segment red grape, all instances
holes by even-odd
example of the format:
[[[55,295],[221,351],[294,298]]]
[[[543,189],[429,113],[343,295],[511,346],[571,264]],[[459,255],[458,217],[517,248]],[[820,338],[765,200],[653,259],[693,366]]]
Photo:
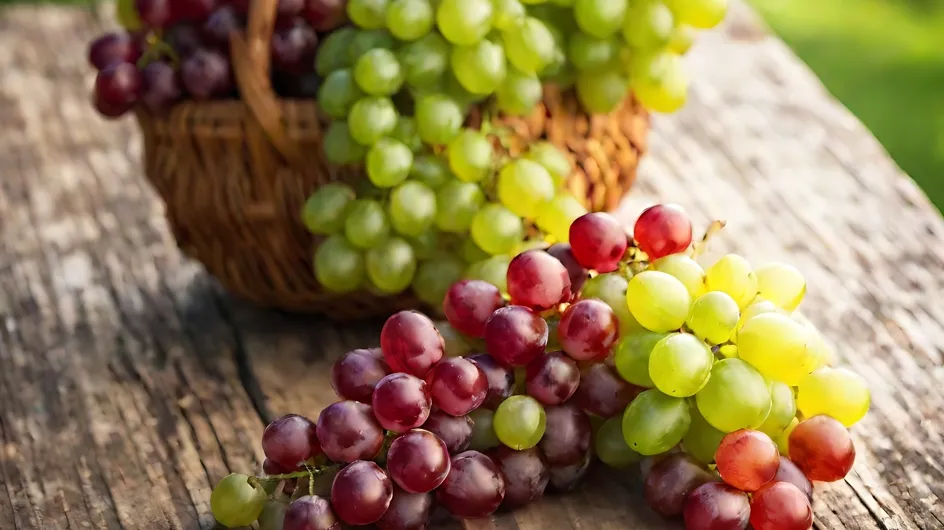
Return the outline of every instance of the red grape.
[[[498,288],[490,283],[479,280],[463,280],[453,284],[448,290],[443,303],[444,314],[451,325],[460,332],[473,337],[483,337],[485,329],[485,324],[489,316],[496,310],[504,306],[504,301]]]
[[[578,407],[570,402],[559,406],[546,407],[546,431],[538,445],[550,466],[566,466],[579,464],[586,454],[590,447],[592,428],[589,417]]]
[[[405,490],[412,493],[422,493],[429,492],[440,486],[448,474],[451,466],[450,457],[445,443],[431,432],[420,429],[415,429],[398,437],[391,443],[387,456],[387,468],[392,479]]]
[[[582,372],[581,381],[575,396],[577,403],[586,411],[604,418],[608,418],[622,413],[632,400],[645,389],[635,386],[625,381],[611,368],[603,364],[594,364]]]
[[[275,30],[272,37],[271,46],[272,62],[275,69],[294,74],[300,74],[313,68],[317,41],[317,34],[309,25],[298,19],[292,24]]]
[[[158,61],[149,64],[141,70],[143,89],[141,101],[151,112],[162,113],[167,111],[184,96],[178,75],[173,66],[166,62]]]
[[[503,502],[504,507],[513,508],[525,505],[542,497],[549,481],[549,472],[546,459],[539,449],[534,448],[518,451],[505,446],[500,446],[490,453],[492,460],[500,467],[505,480],[505,494]]]
[[[572,252],[579,264],[588,269],[592,269],[602,273],[611,272],[617,269],[619,262],[623,257],[628,246],[627,236],[619,222],[612,216],[606,213],[599,212],[586,214],[575,220],[571,225],[569,233]]]
[[[267,458],[276,462],[282,467],[293,470],[320,451],[315,424],[307,418],[298,415],[290,414],[276,419],[267,426],[262,437],[262,448]]]
[[[791,483],[779,481],[775,481],[765,486],[752,495],[750,522],[754,530],[806,530],[812,527],[813,520],[813,514],[810,502],[805,493]]]
[[[248,16],[251,0],[224,0],[225,4],[232,6],[235,10],[240,16],[244,17]]]
[[[813,485],[802,471],[793,461],[786,457],[780,456],[780,466],[773,481],[779,481],[788,482],[792,484],[802,491],[812,503],[813,495]]]
[[[840,480],[846,476],[854,464],[856,453],[854,445],[848,430],[838,421],[828,416],[821,415],[813,417],[799,423],[790,435],[788,442],[790,457],[811,481],[831,482]]]
[[[374,390],[379,381],[390,373],[390,368],[382,358],[378,358],[373,352],[363,349],[356,349],[344,354],[333,365],[331,371],[331,385],[335,392],[341,399],[354,400],[366,403],[371,403]]]
[[[382,517],[391,503],[393,495],[393,486],[391,480],[376,463],[362,460],[354,462],[341,470],[334,479],[331,488],[331,503],[339,518],[346,523],[353,525],[365,525],[374,523]]]
[[[135,6],[140,20],[147,26],[154,29],[162,29],[170,25],[174,20],[172,11],[171,0],[135,0]]]
[[[428,386],[424,380],[405,373],[394,373],[383,378],[376,386],[374,390],[372,403],[375,417],[385,429],[399,433],[405,432],[420,426],[425,423],[431,411],[432,401],[428,390]]]
[[[547,253],[559,260],[567,270],[571,281],[571,291],[574,296],[580,292],[589,275],[587,269],[580,265],[574,256],[570,244],[566,243],[557,243],[547,249]]]
[[[683,514],[686,530],[743,530],[747,528],[751,513],[751,508],[748,494],[721,482],[709,482],[698,487],[690,494],[685,502]]]
[[[331,508],[330,503],[324,498],[317,496],[303,496],[291,503],[285,513],[282,530],[340,530],[341,525]]]
[[[269,475],[276,475],[290,473],[296,470],[294,469],[296,468],[286,467],[283,466],[277,462],[268,458],[265,458],[262,467],[264,474]]]
[[[200,30],[194,25],[184,23],[175,25],[169,29],[165,37],[165,41],[174,49],[181,58],[188,57],[203,47],[204,43]]]
[[[181,68],[181,77],[185,87],[193,99],[200,101],[223,96],[229,94],[233,88],[233,82],[230,64],[225,56],[215,50],[199,49],[190,56],[182,61]]]
[[[292,24],[295,18],[302,14],[305,7],[305,0],[278,0],[277,13],[277,22],[279,26],[283,26],[287,24]]]
[[[525,377],[527,393],[545,405],[558,405],[570,399],[576,391],[580,383],[580,372],[575,362],[561,351],[545,353],[527,364]]]
[[[324,452],[330,460],[345,463],[363,459],[372,459],[379,453],[383,445],[384,431],[374,417],[371,406],[355,401],[342,401],[330,405],[321,412],[317,424],[317,436]]]
[[[496,310],[486,321],[485,332],[484,336],[488,353],[499,362],[513,367],[524,366],[543,353],[546,347],[548,338],[548,327],[546,321],[538,314],[523,306],[508,306]]]
[[[644,210],[637,220],[634,229],[634,237],[639,246],[648,256],[651,262],[667,255],[685,251],[692,242],[692,224],[687,214],[680,206],[672,204],[656,205]]]
[[[619,336],[619,322],[612,309],[608,304],[596,299],[585,299],[571,305],[563,313],[558,329],[558,339],[564,351],[578,361],[601,361],[608,357]]]
[[[468,416],[458,417],[452,416],[440,411],[433,411],[423,426],[423,429],[430,431],[442,440],[445,444],[449,453],[453,455],[460,453],[468,449],[472,438],[474,425],[472,421]]]
[[[213,11],[207,19],[203,26],[203,33],[212,44],[224,49],[228,49],[231,36],[243,28],[244,22],[234,7],[228,5],[224,5]]]
[[[697,488],[706,483],[716,481],[714,475],[705,467],[694,458],[684,453],[675,453],[655,463],[646,475],[644,489],[644,494],[647,504],[655,511],[663,516],[670,517],[682,515],[687,497]]]
[[[431,517],[434,504],[434,497],[432,493],[410,493],[394,485],[394,491],[391,503],[385,514],[376,524],[380,530],[426,530]]]
[[[507,288],[513,304],[525,306],[539,311],[549,309],[563,302],[568,302],[572,298],[570,277],[568,271],[561,262],[543,250],[530,250],[517,255],[511,260],[507,273]]]
[[[214,10],[217,4],[217,0],[170,0],[173,16],[175,21],[183,21],[202,22],[206,20]]]
[[[444,342],[431,320],[423,314],[413,311],[401,311],[388,318],[382,329],[380,338],[383,354],[387,362],[394,371],[409,373],[418,377],[424,377],[435,364],[444,356]]]
[[[347,0],[306,0],[304,9],[302,15],[315,30],[321,32],[328,32],[339,27],[345,23],[347,19],[346,10]]]
[[[115,66],[109,67],[99,72],[96,78],[94,90],[94,101],[99,111],[104,115],[110,117],[117,117],[131,110],[140,97],[143,87],[141,74],[137,67],[128,63],[122,63]]]
[[[493,358],[487,354],[477,354],[467,357],[467,359],[477,365],[486,376],[488,384],[488,392],[482,406],[491,409],[495,409],[506,399],[515,393],[515,378],[513,370],[500,364]]]
[[[725,482],[741,490],[751,492],[755,491],[768,482],[774,479],[780,464],[780,458],[776,443],[771,440],[769,436],[759,431],[743,429],[728,434],[723,438],[715,456],[718,471]]]
[[[89,48],[88,58],[91,65],[100,70],[123,63],[136,63],[141,56],[142,50],[139,42],[126,33],[107,33],[94,40]]]
[[[554,466],[549,468],[549,487],[553,490],[559,492],[565,492],[572,491],[586,475],[590,469],[592,461],[592,453],[588,451],[579,463],[573,465],[563,466]]]
[[[479,407],[485,400],[489,386],[486,375],[477,365],[466,359],[459,357],[441,360],[426,376],[427,382],[433,402],[439,409],[453,416],[464,416]]]
[[[479,518],[488,516],[495,512],[505,498],[505,479],[500,469],[492,459],[476,451],[467,451],[453,457],[450,473],[437,491],[437,499],[442,506],[455,516],[466,518]]]

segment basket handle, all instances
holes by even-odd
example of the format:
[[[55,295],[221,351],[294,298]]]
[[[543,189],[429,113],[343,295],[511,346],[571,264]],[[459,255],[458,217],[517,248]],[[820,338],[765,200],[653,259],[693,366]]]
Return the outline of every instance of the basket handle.
[[[304,159],[298,145],[289,136],[282,118],[282,110],[271,84],[270,69],[271,39],[273,35],[277,13],[278,0],[252,0],[248,18],[247,31],[237,32],[231,36],[232,63],[236,81],[241,96],[255,119],[265,133],[272,145],[289,163],[298,168],[304,167]]]

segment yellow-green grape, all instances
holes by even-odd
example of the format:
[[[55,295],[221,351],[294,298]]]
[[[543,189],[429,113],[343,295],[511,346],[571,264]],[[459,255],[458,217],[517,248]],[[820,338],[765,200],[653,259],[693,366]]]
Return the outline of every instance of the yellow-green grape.
[[[467,268],[464,277],[467,279],[472,279],[481,280],[490,283],[498,288],[501,293],[507,293],[507,271],[511,258],[506,255],[498,255],[472,264]]]
[[[447,321],[436,321],[436,327],[443,339],[444,343],[444,352],[446,356],[453,357],[464,356],[473,352],[473,348],[462,334],[457,331]]]
[[[511,396],[501,403],[495,412],[493,419],[493,426],[498,439],[505,445],[516,450],[525,450],[536,446],[545,433],[546,425],[546,414],[542,405],[532,397],[523,395]]]
[[[687,100],[688,84],[688,78],[679,55],[671,52],[664,52],[653,55],[641,54],[639,61],[642,65],[633,67],[632,87],[639,101],[647,108],[656,112],[673,113],[682,107]]]
[[[348,117],[348,124],[351,136],[356,142],[368,146],[372,145],[392,132],[397,124],[398,114],[391,100],[385,97],[365,97],[354,103]]]
[[[418,260],[426,260],[437,254],[440,250],[440,232],[434,228],[431,228],[414,237],[406,238],[413,248],[415,256]]]
[[[649,356],[649,374],[656,387],[665,394],[677,397],[688,397],[696,394],[707,383],[715,357],[708,346],[694,335],[683,333],[672,333],[654,346]]]
[[[419,133],[424,142],[434,145],[442,145],[447,144],[459,134],[464,118],[463,110],[458,103],[448,97],[438,94],[431,94],[420,98],[415,107],[415,116]]]
[[[733,254],[727,254],[719,260],[706,271],[706,285],[709,291],[721,291],[726,293],[734,299],[742,309],[751,303],[758,294],[758,283],[757,278],[750,265],[743,257]]]
[[[734,344],[724,344],[719,347],[718,351],[723,357],[728,358],[737,358],[737,346]]]
[[[484,38],[492,28],[492,21],[494,10],[491,0],[441,0],[437,9],[436,18],[439,29],[443,36],[453,44],[467,46],[475,43]]]
[[[514,257],[529,250],[540,249],[546,249],[548,246],[545,240],[539,239],[525,239],[525,240],[518,242],[508,254],[510,256]]]
[[[614,312],[619,322],[621,336],[627,336],[632,333],[645,331],[643,327],[631,313],[627,303],[628,279],[618,272],[595,275],[586,282],[581,292],[581,299],[597,298],[607,304]]]
[[[394,37],[385,29],[364,29],[357,30],[347,45],[348,63],[346,66],[353,66],[360,57],[368,51],[376,48],[393,49],[396,43]]]
[[[526,16],[526,12],[525,8],[519,0],[492,0],[494,10],[493,21],[493,26],[498,29],[504,31],[516,27],[522,23]]]
[[[484,204],[486,199],[481,187],[473,183],[452,179],[437,190],[436,196],[437,210],[435,221],[436,227],[445,232],[462,233],[467,231],[471,226],[476,215]]]
[[[410,178],[423,183],[432,189],[438,189],[446,183],[453,179],[447,162],[443,158],[430,154],[422,154],[415,157],[410,173]]]
[[[386,12],[390,4],[390,0],[349,0],[346,8],[349,19],[356,25],[361,28],[368,29],[376,29],[383,28],[386,23]]]
[[[673,30],[668,45],[668,49],[676,54],[683,55],[687,53],[693,45],[696,31],[692,26],[684,24],[677,24]]]
[[[348,68],[353,65],[351,53],[351,46],[355,37],[362,32],[352,27],[342,27],[333,31],[318,43],[318,46],[315,65],[316,73],[325,78],[331,73],[339,69]]]
[[[434,9],[428,0],[394,0],[387,10],[386,15],[386,26],[395,37],[403,41],[410,41],[415,40],[429,33],[434,26]]]
[[[469,129],[464,129],[448,146],[448,165],[457,178],[467,182],[478,182],[485,178],[492,169],[494,156],[494,149],[488,138],[482,133]]]
[[[623,469],[642,460],[643,456],[632,450],[624,437],[622,429],[622,419],[619,415],[605,420],[596,432],[594,439],[594,450],[600,461],[610,467],[617,469]]]
[[[811,373],[816,370],[825,366],[830,366],[836,364],[836,353],[815,326],[807,321],[800,321],[797,317],[800,315],[794,314],[793,316],[794,320],[799,321],[807,330],[810,335],[807,346],[808,352],[805,368],[806,373]]]
[[[479,95],[489,95],[497,90],[506,77],[506,66],[505,53],[502,46],[487,39],[482,39],[476,43],[466,46],[457,46],[453,48],[451,56],[452,71],[459,83],[469,92]]]
[[[710,424],[717,429],[726,433],[746,428],[755,429],[764,422],[771,407],[771,398],[767,382],[754,368],[742,360],[734,358],[728,358],[715,363],[708,382],[702,390],[695,395],[699,411]]]
[[[578,97],[582,105],[588,112],[598,114],[607,114],[614,110],[626,98],[630,80],[618,69],[596,69],[580,71],[577,75],[576,88]]]
[[[368,51],[359,58],[354,66],[353,75],[358,87],[366,93],[375,96],[391,96],[400,90],[404,81],[404,74],[396,57],[392,51],[381,48],[376,48]]]
[[[790,435],[799,423],[799,418],[793,418],[789,425],[778,436],[774,437],[774,441],[777,443],[779,452],[781,455],[789,457],[789,439]]]
[[[539,228],[558,242],[569,242],[569,227],[576,219],[587,213],[587,209],[575,198],[568,192],[560,192],[549,202],[545,203],[541,206],[535,223]]]
[[[611,64],[619,56],[620,43],[617,37],[600,38],[583,32],[577,32],[570,37],[567,50],[568,60],[579,70],[585,70],[605,67]]]
[[[390,228],[383,206],[379,201],[368,199],[356,199],[350,203],[345,221],[345,235],[351,244],[365,250],[375,246],[388,236]]]
[[[625,41],[636,50],[653,50],[660,49],[669,44],[674,28],[674,16],[667,6],[659,0],[648,0],[644,2],[636,2],[631,4],[622,27],[622,33]]]
[[[682,254],[671,254],[658,259],[652,263],[651,267],[655,270],[666,273],[676,278],[681,281],[689,292],[693,300],[704,294],[707,290],[705,282],[705,273],[701,266],[689,256]]]
[[[119,24],[127,31],[132,32],[141,29],[143,25],[139,17],[138,11],[136,7],[135,0],[118,0],[116,6],[116,18]]]
[[[402,292],[410,286],[417,269],[417,264],[413,250],[407,241],[396,237],[390,237],[366,252],[366,263],[367,275],[372,284],[384,294],[396,294]]]
[[[573,164],[567,154],[550,142],[540,142],[531,145],[528,151],[525,153],[524,158],[534,161],[544,167],[550,174],[554,182],[555,187],[559,189],[566,183],[567,179],[573,171]]]
[[[448,290],[453,284],[461,279],[466,267],[464,263],[454,256],[442,254],[421,263],[418,268],[412,282],[413,291],[418,298],[436,311],[441,311],[443,301]]]
[[[680,22],[685,23],[697,28],[706,29],[711,28],[719,24],[723,19],[726,13],[728,4],[728,0],[665,0],[666,5],[670,8],[675,16]]]
[[[331,72],[323,81],[318,91],[317,98],[318,107],[332,118],[339,119],[347,118],[353,104],[364,96],[364,92],[358,87],[351,70],[346,68],[342,68]]]
[[[332,121],[323,137],[323,151],[328,162],[334,165],[345,165],[354,164],[363,161],[366,156],[367,148],[353,139],[347,121]]]
[[[770,301],[759,299],[757,299],[746,307],[743,312],[742,312],[738,322],[736,332],[740,331],[746,321],[755,316],[766,313],[782,313],[782,310]],[[736,342],[736,335],[730,338]]]
[[[491,202],[482,208],[474,216],[470,231],[471,237],[480,248],[493,255],[509,253],[524,236],[524,225],[520,217],[505,207]]]
[[[629,0],[575,0],[574,5],[574,16],[579,27],[584,32],[600,38],[604,38],[614,34],[618,31],[627,14],[629,4]]]
[[[521,72],[529,74],[535,74],[541,71],[555,59],[556,43],[553,35],[543,21],[533,17],[527,17],[519,25],[509,28],[502,33],[506,55],[510,63]]]
[[[691,421],[689,406],[685,399],[667,396],[655,388],[641,393],[627,408],[622,419],[622,430],[626,443],[639,454],[649,456],[664,453],[679,443],[687,432]]]
[[[503,81],[496,91],[496,103],[500,111],[506,114],[516,116],[527,115],[534,111],[535,106],[540,102],[543,96],[543,87],[541,81],[537,75],[532,73],[524,73],[511,66],[507,71]]]
[[[423,90],[437,87],[442,83],[445,74],[449,69],[450,45],[439,33],[429,33],[418,39],[402,46],[396,53],[404,74],[405,81],[409,86]]]
[[[365,277],[365,268],[364,257],[361,251],[353,245],[342,235],[331,235],[316,247],[314,254],[314,271],[316,279],[325,289],[334,292],[343,293],[355,291],[363,285]]]
[[[759,429],[773,438],[784,430],[796,416],[797,410],[797,403],[793,391],[790,387],[783,383],[774,381],[770,384],[769,388],[771,399],[771,406],[769,414]]]
[[[650,356],[655,346],[669,335],[644,331],[640,331],[622,337],[616,347],[614,354],[614,363],[618,372],[623,379],[635,385],[647,388],[651,388],[656,386],[650,375]]]
[[[413,162],[413,153],[409,147],[401,142],[390,138],[382,138],[372,145],[368,151],[366,161],[366,172],[371,182],[379,188],[388,188],[396,186],[406,180],[409,175]]]
[[[507,163],[501,170],[498,177],[497,187],[498,197],[502,205],[518,216],[531,219],[535,218],[544,204],[555,197],[555,188],[553,179],[548,171],[541,165],[530,160],[520,158]]]
[[[385,197],[385,191],[373,185],[370,180],[361,178],[355,182],[354,187],[357,198],[364,199],[372,199],[383,200]]]
[[[798,387],[796,404],[803,416],[807,418],[822,414],[830,416],[844,424],[846,427],[850,427],[862,419],[868,411],[870,404],[870,392],[863,379],[857,374],[847,369],[840,368],[822,367],[801,380]]]
[[[494,424],[494,412],[484,407],[481,407],[468,414],[473,423],[472,436],[469,449],[482,452],[501,446],[501,442],[495,433]]]
[[[738,356],[753,366],[768,379],[783,382],[790,386],[796,386],[810,371],[810,354],[808,345],[812,335],[808,329],[788,316],[777,313],[764,313],[747,320],[737,335]]]
[[[228,528],[236,528],[250,525],[258,519],[265,505],[266,499],[266,493],[262,488],[249,484],[249,476],[240,474],[230,474],[219,482],[212,492],[210,502],[214,518],[222,525]]]
[[[425,185],[416,181],[408,180],[395,188],[390,195],[388,207],[390,221],[394,230],[402,235],[415,237],[425,232],[432,226],[436,213],[436,193]]]
[[[330,235],[340,232],[343,228],[346,209],[355,196],[354,190],[348,185],[340,183],[331,183],[320,186],[309,198],[302,209],[302,219],[307,229],[314,234]]]
[[[394,129],[390,135],[391,138],[400,142],[407,146],[414,154],[418,153],[424,149],[424,145],[422,140],[419,135],[416,124],[415,119],[408,116],[400,116]],[[410,175],[414,173],[411,165]],[[416,157],[414,155],[414,165],[416,161]]]
[[[629,280],[626,296],[626,300],[633,316],[642,326],[651,331],[660,332],[667,332],[680,329],[685,322],[691,308],[691,297],[683,284],[676,278],[663,272],[646,270],[640,273]]]
[[[711,344],[720,344],[728,341],[734,333],[738,323],[740,315],[738,305],[728,294],[721,291],[711,291],[697,298],[693,303],[686,323],[695,335]]]
[[[710,464],[714,462],[716,452],[726,434],[716,429],[707,422],[696,407],[691,407],[691,423],[688,431],[682,441],[683,446],[686,452],[705,464]]]
[[[755,272],[758,284],[759,295],[763,298],[770,301],[779,307],[787,311],[793,311],[801,303],[806,292],[806,281],[801,272],[790,265],[779,263],[774,263],[757,268]]]

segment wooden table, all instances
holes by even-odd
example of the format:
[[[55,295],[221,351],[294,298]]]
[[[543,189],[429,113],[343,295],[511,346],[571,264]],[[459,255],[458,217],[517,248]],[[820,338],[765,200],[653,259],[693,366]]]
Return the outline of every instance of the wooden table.
[[[291,411],[313,416],[333,398],[323,376],[332,359],[349,348],[377,343],[378,322],[340,328],[326,322],[261,311],[223,295],[200,267],[181,258],[163,221],[161,206],[140,174],[140,140],[130,120],[110,125],[98,119],[86,101],[90,77],[83,55],[86,42],[100,27],[85,11],[50,7],[16,7],[0,11],[0,440],[0,529],[206,529],[214,526],[208,502],[212,485],[231,470],[254,470],[262,458],[259,439],[266,418]],[[801,310],[837,344],[841,358],[867,379],[874,393],[872,413],[855,429],[860,457],[847,480],[819,488],[815,508],[819,529],[944,529],[944,366],[944,221],[912,181],[898,170],[866,129],[824,91],[812,74],[739,3],[724,30],[704,36],[689,59],[694,82],[688,107],[677,115],[657,118],[639,184],[619,212],[627,221],[656,199],[684,204],[701,226],[723,217],[730,225],[712,245],[712,252],[737,251],[755,262],[783,258],[807,273],[810,292]],[[642,503],[636,474],[599,473],[581,491],[473,526],[477,528],[584,529],[675,527],[654,516]]]

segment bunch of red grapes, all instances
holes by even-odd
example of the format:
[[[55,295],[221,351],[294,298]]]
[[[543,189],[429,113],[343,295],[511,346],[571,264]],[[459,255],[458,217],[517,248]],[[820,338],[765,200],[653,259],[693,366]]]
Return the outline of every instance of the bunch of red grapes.
[[[156,113],[165,112],[176,103],[185,99],[200,101],[237,97],[231,62],[230,40],[234,32],[245,30],[250,0],[134,0],[134,5],[127,8],[139,18],[135,31],[105,34],[93,41],[89,50],[89,61],[98,71],[93,93],[94,107],[105,117],[114,118],[124,115],[139,104]],[[315,98],[320,81],[315,72],[315,55],[320,36],[346,23],[346,0],[278,0],[276,27],[270,42],[273,85],[280,97]]]

